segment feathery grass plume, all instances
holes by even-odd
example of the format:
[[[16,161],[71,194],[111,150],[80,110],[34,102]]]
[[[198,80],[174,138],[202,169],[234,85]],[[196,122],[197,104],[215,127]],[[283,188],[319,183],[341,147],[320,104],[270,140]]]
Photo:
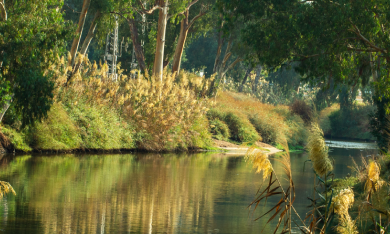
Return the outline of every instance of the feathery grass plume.
[[[348,188],[341,190],[332,200],[335,213],[339,214],[348,213],[348,209],[351,208],[354,202],[354,193],[352,189],[351,188]]]
[[[12,192],[15,196],[16,194],[16,193],[13,188],[9,183],[4,181],[0,181],[0,199],[1,199],[5,196],[3,195],[10,193],[8,192]]]
[[[358,229],[357,231],[356,221],[351,219],[352,218],[348,215],[350,214],[344,214],[339,216],[339,223],[336,228],[337,233],[342,234],[359,234]]]
[[[328,147],[327,147],[323,137],[323,133],[321,129],[317,123],[313,123],[311,127],[309,136],[308,141],[307,148],[309,152],[309,157],[313,164],[313,168],[318,175],[322,176],[327,172],[329,172],[333,170],[333,166],[328,156]]]
[[[253,168],[256,168],[256,173],[261,173],[259,172],[263,171],[263,179],[265,180],[272,172],[273,171],[272,166],[268,158],[267,154],[258,149],[254,147],[250,147],[247,152],[246,154],[246,158],[250,160],[252,162],[253,166]]]
[[[343,234],[358,234],[358,233],[355,220],[352,220],[348,212],[348,209],[351,208],[354,202],[354,193],[352,189],[351,188],[347,188],[342,190],[333,198],[332,205],[334,209],[335,213],[339,215],[339,223],[336,229],[337,232]]]
[[[383,185],[383,181],[381,180],[379,176],[380,174],[380,166],[375,161],[371,161],[368,166],[367,171],[367,178],[366,182],[365,187],[366,192],[370,192],[372,190],[376,191],[377,190]]]

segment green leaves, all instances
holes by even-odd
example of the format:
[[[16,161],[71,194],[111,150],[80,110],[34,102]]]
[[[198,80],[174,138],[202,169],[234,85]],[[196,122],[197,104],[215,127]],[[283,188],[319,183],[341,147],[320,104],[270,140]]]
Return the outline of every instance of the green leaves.
[[[43,75],[47,69],[57,57],[57,56],[65,51],[66,41],[70,39],[71,27],[69,23],[64,21],[62,14],[59,10],[63,3],[62,1],[49,0],[35,1],[27,1],[21,4],[14,0],[7,0],[5,6],[13,11],[8,11],[8,20],[0,23],[0,51],[3,55],[3,67],[0,72],[0,78],[2,81],[1,92],[5,93],[9,96],[14,95],[14,104],[16,109],[22,117],[24,125],[32,123],[33,118],[40,119],[45,116],[50,107],[53,88],[53,85],[48,76]]]

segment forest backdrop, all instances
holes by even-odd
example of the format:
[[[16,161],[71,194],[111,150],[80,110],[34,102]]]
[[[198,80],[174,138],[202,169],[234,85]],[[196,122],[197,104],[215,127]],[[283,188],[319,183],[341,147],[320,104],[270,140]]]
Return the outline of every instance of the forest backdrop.
[[[381,150],[388,150],[390,128],[388,116],[390,96],[389,83],[390,15],[389,4],[383,0],[336,1],[268,0],[239,1],[235,0],[118,0],[44,0],[40,1],[0,0],[0,121],[3,126],[3,132],[11,138],[15,146],[18,138],[34,149],[45,148],[52,149],[105,148],[105,144],[86,144],[87,140],[111,128],[112,124],[124,122],[119,144],[108,148],[132,148],[137,147],[155,150],[208,146],[197,142],[212,136],[238,142],[250,142],[261,140],[274,144],[281,140],[276,138],[276,124],[279,116],[289,125],[303,126],[314,120],[318,121],[327,136],[376,140]],[[112,32],[118,23],[118,44],[117,73],[120,79],[115,83],[104,60],[108,33]],[[222,96],[235,97],[235,101],[247,101],[236,92],[244,93],[265,107],[258,111],[241,110],[232,103],[223,105],[223,100],[213,105],[213,98]],[[49,110],[56,110],[56,115],[64,114],[73,127],[53,127]],[[57,147],[40,143],[37,132],[63,133],[50,137]],[[303,131],[291,131],[286,126],[283,136],[302,135],[302,140],[294,144],[304,145]],[[88,123],[101,114],[105,123],[99,123],[94,131]],[[200,134],[200,130],[205,128],[209,133]]]

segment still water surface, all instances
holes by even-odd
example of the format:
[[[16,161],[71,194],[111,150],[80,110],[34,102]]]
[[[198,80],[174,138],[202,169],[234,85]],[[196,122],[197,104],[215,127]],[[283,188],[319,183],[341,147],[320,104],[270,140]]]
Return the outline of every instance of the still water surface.
[[[254,173],[252,167],[243,157],[217,153],[209,154],[139,154],[71,155],[3,156],[0,162],[0,179],[11,182],[18,196],[9,195],[0,202],[0,232],[5,233],[250,233],[273,232],[272,225],[263,228],[267,218],[257,221],[252,221],[273,204],[273,199],[253,214],[248,211],[247,206],[253,199],[262,181],[262,175]],[[308,159],[306,153],[297,154],[291,153],[291,160],[294,180],[296,187],[297,198],[294,204],[300,214],[304,217],[309,203],[306,197],[312,194],[313,175],[309,163],[303,173],[303,162]],[[352,165],[351,155],[360,163],[360,156],[376,154],[376,149],[365,149],[360,148],[331,148],[330,156],[335,160],[335,177],[343,177],[352,171],[347,166]],[[282,172],[281,166],[274,161],[274,167],[277,172]]]

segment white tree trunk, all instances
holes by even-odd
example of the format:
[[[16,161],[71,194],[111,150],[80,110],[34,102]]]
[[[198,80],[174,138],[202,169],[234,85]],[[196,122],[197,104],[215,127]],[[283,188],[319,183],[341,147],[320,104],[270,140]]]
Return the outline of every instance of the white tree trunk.
[[[12,100],[14,95],[12,93],[11,98],[11,99],[5,102],[6,103],[2,106],[4,107],[1,107],[0,112],[0,123],[1,123],[3,118],[5,114],[9,108],[12,102]]]
[[[168,16],[168,0],[165,0],[161,10],[159,12],[158,28],[157,37],[157,41],[155,57],[154,64],[153,73],[156,77],[160,78],[160,81],[162,81],[163,71],[164,54],[165,40],[166,29]]]
[[[76,35],[73,41],[70,53],[71,55],[71,61],[69,61],[69,64],[73,67],[75,63],[75,60],[78,49],[80,42],[81,36],[84,26],[87,13],[89,8],[90,2],[90,0],[84,0],[83,3],[82,10],[79,18],[78,27],[76,31]]]

